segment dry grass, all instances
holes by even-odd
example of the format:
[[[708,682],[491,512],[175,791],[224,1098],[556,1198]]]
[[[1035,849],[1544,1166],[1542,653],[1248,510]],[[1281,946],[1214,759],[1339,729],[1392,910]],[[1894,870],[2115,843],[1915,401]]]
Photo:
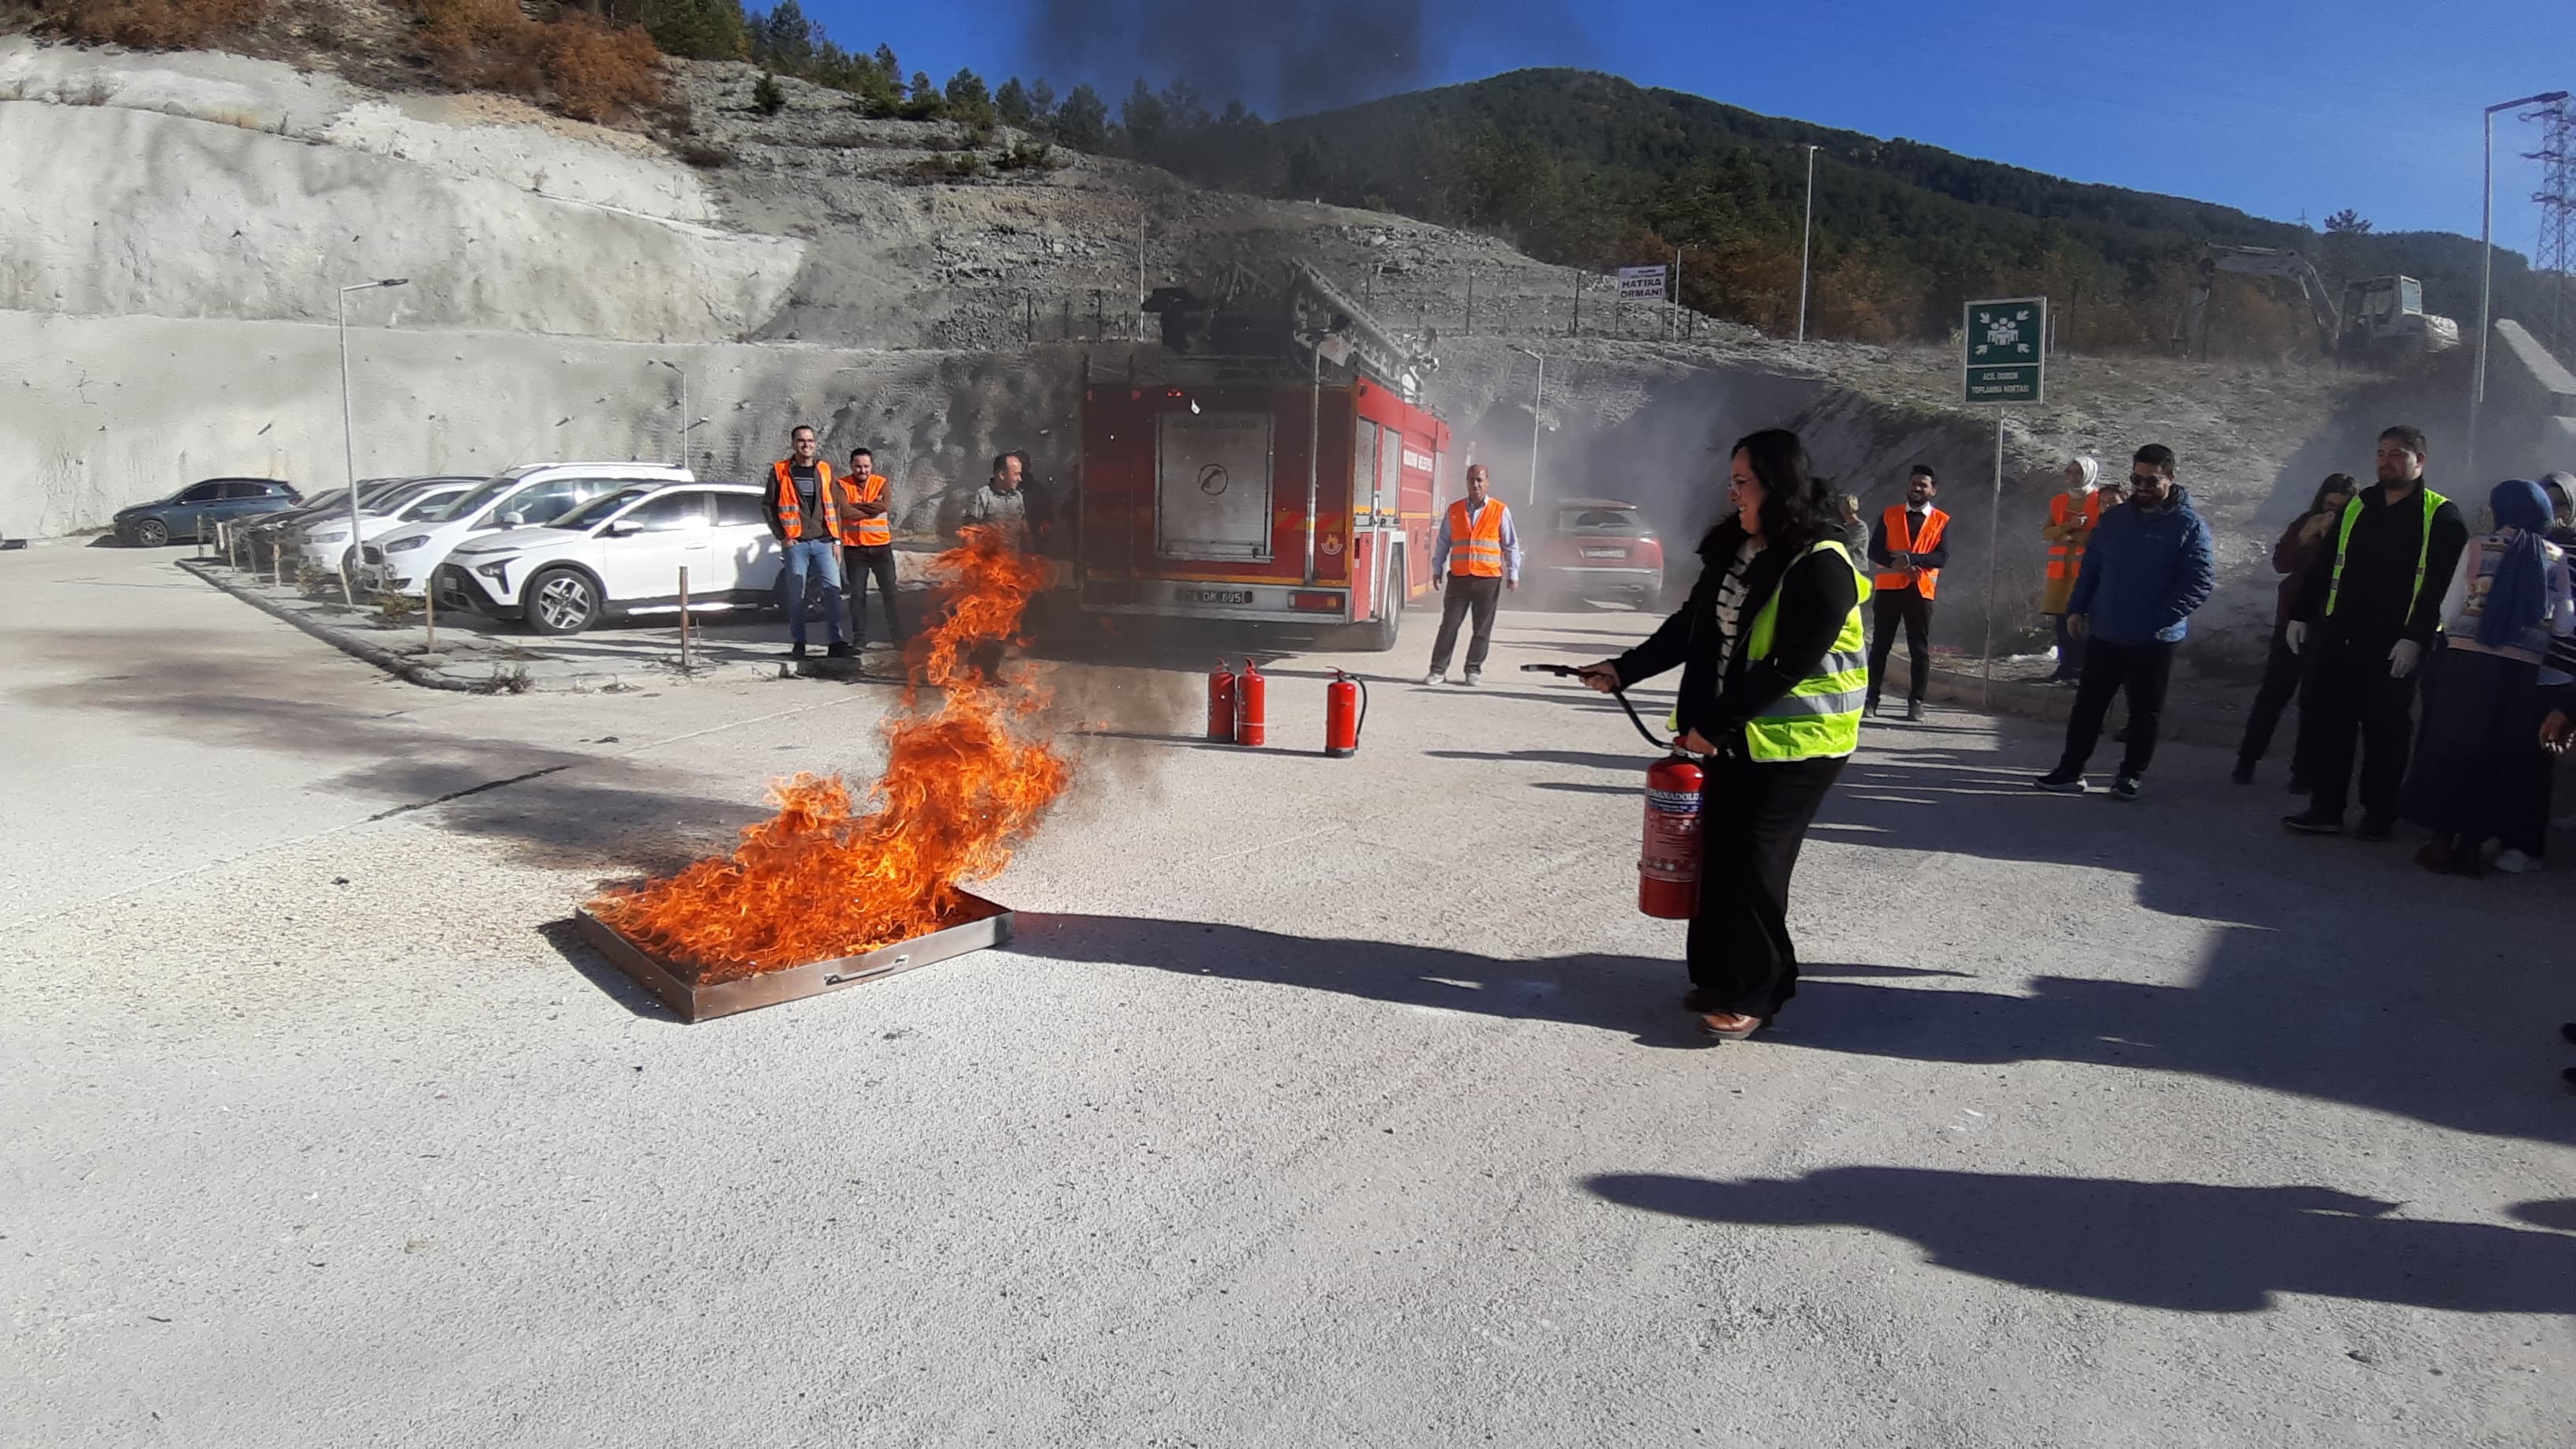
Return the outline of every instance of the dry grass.
[[[258,22],[268,10],[268,0],[47,0],[39,7],[46,27],[79,40],[117,43],[141,49],[176,49],[200,47]]]
[[[416,0],[423,22],[419,43],[442,81],[459,88],[499,91],[547,104],[576,119],[598,122],[621,118],[657,102],[661,95],[660,54],[642,27],[611,27],[587,12],[569,11],[553,22],[531,21],[512,0]]]

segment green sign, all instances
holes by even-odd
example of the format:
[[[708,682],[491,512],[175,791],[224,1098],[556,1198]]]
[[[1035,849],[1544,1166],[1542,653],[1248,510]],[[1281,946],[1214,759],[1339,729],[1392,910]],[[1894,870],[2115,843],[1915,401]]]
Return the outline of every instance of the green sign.
[[[1970,404],[2037,403],[2043,401],[2047,315],[2045,297],[1968,302],[1963,325],[1964,401]]]

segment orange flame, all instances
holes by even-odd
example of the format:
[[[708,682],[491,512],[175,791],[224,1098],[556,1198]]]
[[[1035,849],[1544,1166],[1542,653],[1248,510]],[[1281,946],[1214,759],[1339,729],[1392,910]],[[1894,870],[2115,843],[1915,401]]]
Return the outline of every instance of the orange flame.
[[[946,613],[907,650],[908,681],[900,703],[884,724],[890,752],[883,774],[866,792],[867,814],[853,815],[851,794],[841,777],[801,774],[771,785],[778,814],[743,831],[741,844],[728,858],[699,860],[676,875],[591,902],[592,913],[637,945],[697,971],[707,984],[862,953],[949,925],[960,883],[996,875],[1070,781],[1067,762],[1024,726],[1048,701],[1025,667],[985,667],[1018,628],[1025,607],[1044,580],[1044,560],[1018,552],[995,530],[969,528],[961,545],[937,557]],[[936,708],[924,710],[923,686],[938,689]]]

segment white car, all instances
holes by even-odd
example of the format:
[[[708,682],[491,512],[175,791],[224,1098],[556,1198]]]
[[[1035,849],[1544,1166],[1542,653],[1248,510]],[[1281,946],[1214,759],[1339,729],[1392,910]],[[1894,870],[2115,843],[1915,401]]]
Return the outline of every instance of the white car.
[[[600,494],[645,483],[695,482],[694,474],[682,467],[628,462],[527,465],[498,475],[451,503],[435,517],[405,530],[394,530],[363,546],[358,581],[372,592],[421,596],[429,579],[453,550],[468,540],[496,532],[549,523]]]
[[[737,611],[776,605],[782,560],[758,487],[738,484],[661,484],[634,483],[594,497],[545,525],[474,536],[451,551],[435,576],[438,605],[507,620],[523,620],[540,634],[575,634],[606,618],[678,613],[682,568],[692,613]]]
[[[371,501],[362,496],[358,520],[360,542],[377,539],[389,532],[430,521],[458,499],[486,481],[478,477],[418,478]],[[326,511],[303,522],[294,539],[307,563],[328,571],[338,572],[347,554],[350,526],[344,498],[338,512]]]

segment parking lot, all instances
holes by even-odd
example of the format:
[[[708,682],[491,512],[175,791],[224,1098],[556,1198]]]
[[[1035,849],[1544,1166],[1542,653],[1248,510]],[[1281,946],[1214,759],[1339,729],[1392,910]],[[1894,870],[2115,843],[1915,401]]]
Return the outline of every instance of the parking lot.
[[[184,551],[40,546],[0,562],[0,797],[10,1011],[0,1021],[9,1438],[42,1445],[947,1444],[2554,1445],[2576,1409],[2576,1102],[2560,1088],[2571,873],[2479,883],[2425,876],[2394,850],[2284,837],[2277,790],[2231,787],[2221,753],[2170,749],[2135,807],[2029,791],[2056,749],[2043,727],[1950,711],[1871,727],[1807,848],[1795,905],[1809,977],[1772,1037],[1704,1048],[1678,1006],[1680,928],[1633,910],[1642,744],[1611,703],[1516,668],[1611,654],[1653,622],[1629,611],[1508,612],[1482,689],[1420,687],[1432,618],[1414,614],[1397,655],[1293,654],[1270,662],[1270,750],[1198,742],[1204,668],[1051,664],[1051,725],[1079,762],[1075,791],[987,894],[1020,911],[1016,943],[819,999],[684,1027],[577,942],[567,920],[601,886],[721,848],[788,771],[876,772],[890,680],[724,677],[597,691],[482,695],[409,686],[182,572]],[[1371,678],[1371,716],[1356,759],[1321,757],[1323,685],[1337,666]]]

